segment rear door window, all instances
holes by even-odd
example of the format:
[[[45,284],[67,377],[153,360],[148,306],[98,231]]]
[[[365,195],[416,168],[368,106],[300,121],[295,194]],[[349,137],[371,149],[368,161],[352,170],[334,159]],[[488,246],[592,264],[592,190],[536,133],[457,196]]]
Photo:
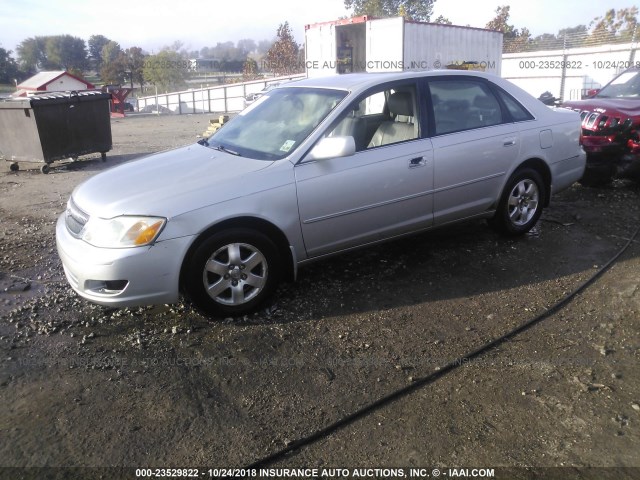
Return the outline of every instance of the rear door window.
[[[438,135],[501,124],[504,120],[499,101],[486,84],[468,79],[454,79],[449,78],[429,81],[429,85],[434,113],[435,134]]]

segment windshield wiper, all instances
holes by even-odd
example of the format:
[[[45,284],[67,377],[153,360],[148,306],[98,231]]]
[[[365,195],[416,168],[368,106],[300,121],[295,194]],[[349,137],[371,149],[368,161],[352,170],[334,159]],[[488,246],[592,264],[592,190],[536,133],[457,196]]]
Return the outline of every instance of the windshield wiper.
[[[237,156],[241,156],[239,152],[232,150],[229,149],[220,144],[220,145],[211,148],[217,149],[216,150],[231,154]]]

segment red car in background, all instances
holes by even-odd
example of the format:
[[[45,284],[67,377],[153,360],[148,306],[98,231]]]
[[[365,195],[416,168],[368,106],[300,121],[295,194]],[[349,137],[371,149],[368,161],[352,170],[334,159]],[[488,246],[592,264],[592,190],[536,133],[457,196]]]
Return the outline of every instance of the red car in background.
[[[627,70],[617,76],[604,87],[585,99],[577,101],[568,101],[563,103],[564,107],[580,112],[582,120],[583,147],[587,154],[587,163],[584,175],[580,181],[583,185],[596,186],[608,183],[614,178],[629,178],[640,182],[640,68],[635,67]]]

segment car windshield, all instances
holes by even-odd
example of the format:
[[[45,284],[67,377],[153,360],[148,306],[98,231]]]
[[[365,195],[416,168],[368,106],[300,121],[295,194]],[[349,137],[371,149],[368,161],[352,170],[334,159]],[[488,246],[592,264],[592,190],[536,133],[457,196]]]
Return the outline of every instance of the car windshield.
[[[616,78],[595,95],[596,98],[640,98],[640,71],[630,71],[622,74]]]
[[[226,151],[240,156],[263,160],[275,160],[283,158],[294,152],[318,125],[339,103],[347,95],[346,91],[323,89],[287,87],[275,89],[262,96],[208,139],[208,147]]]

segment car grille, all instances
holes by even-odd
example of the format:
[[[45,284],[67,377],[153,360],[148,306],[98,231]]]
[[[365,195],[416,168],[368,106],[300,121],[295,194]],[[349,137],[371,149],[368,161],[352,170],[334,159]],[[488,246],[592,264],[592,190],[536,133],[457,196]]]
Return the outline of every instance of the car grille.
[[[592,132],[597,132],[601,130],[614,130],[618,127],[629,122],[631,120],[618,117],[612,117],[595,112],[591,112],[582,110],[580,114],[582,122],[582,126],[585,131],[584,133],[588,135]]]
[[[88,215],[76,206],[71,198],[68,203],[67,208],[65,215],[65,220],[66,226],[68,230],[74,237],[79,238],[81,234],[83,228],[89,219],[89,215]]]

